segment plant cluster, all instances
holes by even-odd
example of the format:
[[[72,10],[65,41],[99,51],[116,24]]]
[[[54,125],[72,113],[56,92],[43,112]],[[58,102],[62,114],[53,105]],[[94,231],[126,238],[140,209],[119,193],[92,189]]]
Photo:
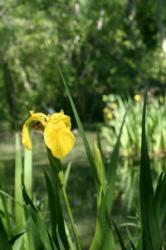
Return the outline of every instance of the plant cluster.
[[[101,128],[101,132],[104,143],[105,154],[109,156],[115,143],[121,124],[120,123],[120,118],[127,109],[127,115],[121,138],[121,146],[120,155],[121,157],[120,166],[118,173],[118,180],[119,192],[117,192],[117,197],[121,192],[122,200],[129,211],[138,205],[138,193],[137,191],[139,183],[139,162],[141,146],[141,131],[142,111],[142,107],[144,100],[142,93],[136,94],[134,96],[124,100],[120,97],[116,95],[104,95],[103,99],[105,106],[103,110],[105,122]],[[166,152],[166,130],[163,118],[166,114],[166,104],[164,95],[155,95],[149,92],[148,99],[148,116],[146,120],[147,134],[149,149],[149,154],[152,165],[153,181],[156,186],[157,179],[161,171],[166,169],[164,160]]]
[[[165,241],[163,235],[162,227],[164,222],[166,211],[165,191],[166,189],[166,176],[165,171],[161,172],[155,188],[153,186],[145,127],[146,123],[146,108],[147,100],[145,95],[142,117],[141,146],[139,176],[140,176],[139,187],[139,207],[137,208],[138,220],[133,231],[132,225],[126,225],[128,232],[128,236],[124,238],[119,227],[112,217],[112,208],[114,201],[114,197],[117,174],[120,144],[127,117],[123,113],[123,120],[110,158],[106,165],[104,159],[104,155],[101,148],[101,143],[99,139],[94,145],[93,153],[90,147],[75,105],[71,96],[67,85],[59,68],[58,68],[74,114],[85,149],[93,175],[97,194],[96,207],[97,211],[96,216],[96,225],[93,239],[89,247],[90,250],[114,250],[119,248],[123,250],[131,249],[144,250],[160,250],[165,247]],[[48,250],[81,249],[81,245],[67,195],[66,188],[67,180],[61,160],[56,157],[53,150],[55,146],[48,148],[48,157],[50,164],[48,171],[44,173],[47,189],[49,215],[43,217],[32,198],[30,178],[31,174],[31,159],[30,152],[26,151],[25,158],[24,171],[22,175],[21,161],[21,157],[19,141],[17,136],[16,145],[15,199],[1,190],[0,243],[1,241],[0,249],[7,250],[12,249],[17,250],[22,249],[29,250],[33,250],[43,249]],[[58,123],[64,119],[62,113],[60,118],[52,119],[54,134]],[[15,218],[8,209],[8,202],[11,201],[15,206]],[[61,134],[65,133],[64,127],[61,127]],[[45,125],[45,130],[50,122],[49,119]],[[49,223],[45,221],[49,218]]]

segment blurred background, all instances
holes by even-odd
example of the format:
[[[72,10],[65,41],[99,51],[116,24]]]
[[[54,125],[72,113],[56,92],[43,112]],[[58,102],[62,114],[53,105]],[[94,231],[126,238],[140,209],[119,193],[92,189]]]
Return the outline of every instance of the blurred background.
[[[88,239],[87,234],[94,229],[89,227],[89,221],[94,219],[96,198],[91,175],[69,102],[56,67],[56,58],[59,63],[90,141],[93,142],[96,137],[96,131],[99,132],[106,161],[109,156],[116,139],[124,112],[128,109],[128,114],[122,138],[122,144],[119,175],[114,213],[119,218],[127,211],[131,216],[133,208],[137,206],[137,194],[132,190],[137,190],[138,180],[141,125],[141,113],[143,98],[143,91],[145,86],[149,85],[149,112],[148,119],[150,152],[154,167],[154,179],[161,168],[165,168],[165,158],[166,138],[164,118],[166,114],[165,94],[166,80],[166,37],[165,33],[166,15],[166,2],[162,0],[69,0],[0,0],[0,7],[0,139],[0,171],[1,183],[4,189],[13,193],[15,141],[14,136],[16,131],[21,131],[22,124],[28,116],[29,110],[46,113],[59,112],[61,108],[72,117],[73,128],[77,138],[77,145],[64,162],[72,161],[72,169],[68,187],[71,194],[71,201],[75,215],[79,219],[82,212],[82,221],[77,223],[82,227],[80,231],[85,238],[85,246]],[[34,190],[36,194],[36,198],[41,204],[44,191],[43,176],[38,167],[45,168],[48,164],[45,149],[41,135],[37,133],[34,137],[34,149],[33,153],[34,169]],[[159,157],[163,163],[157,166]]]
[[[56,56],[68,83],[82,120],[87,123],[102,121],[103,117],[102,106],[103,108],[102,96],[106,94],[115,93],[125,98],[132,95],[146,84],[163,90],[166,77],[166,43],[165,34],[166,12],[166,3],[162,0],[151,1],[131,0],[102,0],[98,1],[92,0],[69,1],[61,0],[57,1],[51,0],[0,0],[0,7],[0,101],[0,109],[1,131],[10,128],[18,130],[23,121],[27,116],[27,110],[44,111],[42,112],[58,111],[62,108],[71,115],[71,109],[55,65]],[[47,48],[47,43],[51,43],[52,49]]]

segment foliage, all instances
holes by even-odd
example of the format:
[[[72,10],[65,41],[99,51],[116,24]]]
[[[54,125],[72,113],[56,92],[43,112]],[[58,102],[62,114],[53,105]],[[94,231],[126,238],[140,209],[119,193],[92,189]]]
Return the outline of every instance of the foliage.
[[[105,124],[102,128],[102,134],[105,139],[108,142],[107,149],[109,153],[111,149],[110,145],[113,145],[115,142],[114,134],[118,135],[118,133],[120,126],[120,116],[121,118],[125,110],[127,110],[127,115],[126,122],[124,126],[124,132],[121,139],[122,145],[122,154],[124,157],[128,157],[132,156],[136,158],[138,157],[140,151],[141,123],[141,111],[143,100],[143,95],[140,93],[127,100],[123,100],[123,99],[116,95],[104,95],[103,100],[105,104],[103,111],[105,120]],[[149,93],[148,101],[150,104],[148,108],[148,116],[146,124],[148,128],[148,138],[150,145],[150,154],[152,157],[156,156],[160,156],[161,152],[164,154],[166,147],[165,143],[166,139],[165,126],[162,119],[166,114],[166,104],[164,95],[154,96],[153,93]],[[129,146],[132,145],[132,147]]]
[[[74,100],[78,108],[80,116],[83,121],[97,121],[102,119],[102,95],[112,92],[125,96],[133,93],[134,89],[144,85],[148,83],[152,86],[159,86],[165,82],[165,55],[161,45],[160,37],[160,33],[165,33],[163,29],[166,18],[166,13],[164,8],[159,8],[160,0],[154,4],[149,0],[144,3],[140,1],[123,0],[111,1],[103,1],[97,2],[93,0],[89,1],[84,0],[78,1],[71,0],[67,5],[65,0],[49,1],[42,0],[28,1],[7,0],[1,1],[0,48],[0,96],[1,100],[0,111],[0,118],[4,121],[8,120],[12,128],[18,130],[22,121],[22,117],[26,118],[25,115],[27,109],[41,110],[46,113],[52,110],[59,111],[62,105],[67,113],[71,113],[71,109],[68,104],[66,96],[57,71],[55,67],[55,55],[63,67],[64,75],[67,75],[73,95]],[[54,49],[50,51],[46,49],[45,43],[50,42]],[[156,21],[156,13],[158,13],[158,18]]]
[[[115,142],[115,135],[117,136],[119,132],[120,124],[120,116],[121,118],[125,110],[127,110],[127,115],[123,130],[124,131],[121,137],[121,167],[119,171],[118,175],[120,190],[122,190],[124,203],[128,210],[132,210],[133,206],[137,206],[138,202],[138,194],[134,191],[138,188],[139,176],[139,156],[141,148],[141,117],[141,112],[143,100],[143,95],[140,93],[131,98],[128,98],[128,100],[124,100],[118,96],[114,95],[107,95],[103,96],[103,100],[105,104],[103,111],[105,120],[105,124],[101,128],[102,137],[105,142],[105,155],[110,154],[113,146]],[[149,92],[148,103],[149,101],[148,112],[148,116],[146,121],[146,125],[148,129],[147,134],[149,149],[150,158],[153,162],[152,167],[155,185],[159,176],[161,171],[165,169],[162,163],[164,159],[166,150],[166,140],[165,125],[162,118],[166,116],[166,104],[164,95],[159,96],[155,96]],[[121,176],[123,176],[123,181],[121,181]]]
[[[162,201],[164,197],[166,187],[165,172],[162,171],[154,189],[153,185],[147,143],[145,126],[146,122],[146,95],[142,114],[142,128],[140,164],[140,168],[139,172],[140,178],[140,183],[139,199],[140,205],[137,211],[140,215],[136,227],[136,232],[129,231],[129,237],[124,238],[117,224],[112,221],[112,206],[114,201],[115,186],[117,175],[120,142],[125,124],[125,116],[124,118],[112,153],[106,168],[106,166],[101,149],[101,143],[99,139],[99,144],[94,143],[94,152],[92,152],[74,103],[64,78],[59,67],[59,71],[78,125],[92,172],[97,193],[97,204],[96,225],[94,235],[90,247],[91,250],[104,249],[114,249],[119,246],[122,250],[131,249],[136,249],[140,250],[147,249],[158,250],[164,247],[165,242],[162,236],[162,226],[166,212],[166,203]],[[32,249],[58,249],[62,250],[67,249],[81,249],[81,245],[77,233],[77,229],[75,225],[66,190],[68,171],[65,178],[64,168],[61,161],[53,156],[48,148],[47,152],[50,166],[45,174],[45,178],[47,189],[49,203],[47,208],[48,214],[40,210],[27,192],[31,184],[31,170],[26,172],[25,168],[31,168],[31,155],[27,155],[24,167],[24,171],[26,176],[22,174],[21,157],[21,149],[17,135],[16,140],[16,163],[15,167],[16,171],[15,186],[15,199],[1,190],[1,208],[0,225],[1,249],[23,249],[27,250]],[[13,204],[15,207],[15,215],[10,216]],[[17,216],[19,211],[22,220],[20,221]],[[22,190],[19,188],[21,179]],[[118,238],[118,242],[115,246],[116,238]],[[7,205],[8,200],[13,202]],[[32,154],[28,150],[27,154]],[[49,219],[49,223],[45,222]]]

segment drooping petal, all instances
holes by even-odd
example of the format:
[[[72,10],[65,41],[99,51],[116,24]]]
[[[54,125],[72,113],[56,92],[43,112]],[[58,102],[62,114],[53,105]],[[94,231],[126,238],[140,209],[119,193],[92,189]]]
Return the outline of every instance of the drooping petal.
[[[63,110],[60,110],[62,111],[53,114],[49,116],[48,117],[48,121],[55,123],[58,123],[59,121],[63,121],[67,127],[71,128],[71,120],[69,116],[65,115]]]
[[[55,123],[50,120],[49,121],[46,126],[44,132],[44,139],[47,146],[51,151],[54,157],[61,159],[67,155],[72,149],[75,143],[75,138],[70,129],[65,123],[63,120],[58,120],[60,121]]]
[[[23,126],[22,133],[22,143],[27,149],[31,150],[32,148],[32,144],[30,136],[29,125],[28,127],[25,123]]]
[[[30,112],[31,116],[26,120],[23,126],[22,133],[22,142],[25,147],[30,150],[32,149],[32,144],[30,136],[30,124],[35,121],[40,122],[43,127],[45,127],[47,122],[47,116],[42,113],[38,113]]]

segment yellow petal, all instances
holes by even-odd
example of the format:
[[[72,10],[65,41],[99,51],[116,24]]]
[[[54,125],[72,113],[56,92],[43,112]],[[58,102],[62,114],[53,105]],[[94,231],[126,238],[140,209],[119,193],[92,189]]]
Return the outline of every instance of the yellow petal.
[[[34,113],[30,112],[31,116],[26,120],[23,126],[22,133],[22,142],[24,146],[28,149],[32,149],[32,145],[30,135],[30,124],[34,121],[39,121],[44,128],[47,122],[47,116],[42,113]]]
[[[59,121],[63,121],[67,127],[71,128],[71,120],[69,116],[65,115],[63,110],[62,109],[59,113],[55,113],[49,116],[48,117],[48,121],[55,123],[58,123]]]
[[[64,115],[64,110],[62,108],[59,113],[63,115]]]
[[[62,120],[58,122],[55,123],[50,120],[49,121],[46,126],[44,132],[44,139],[47,146],[55,157],[60,159],[66,156],[72,149],[75,143],[75,138],[71,131],[70,132],[70,128],[66,126],[66,124]]]
[[[22,143],[27,149],[31,150],[32,148],[32,144],[30,136],[29,127],[29,125],[28,127],[25,123],[23,126],[22,133]]]

